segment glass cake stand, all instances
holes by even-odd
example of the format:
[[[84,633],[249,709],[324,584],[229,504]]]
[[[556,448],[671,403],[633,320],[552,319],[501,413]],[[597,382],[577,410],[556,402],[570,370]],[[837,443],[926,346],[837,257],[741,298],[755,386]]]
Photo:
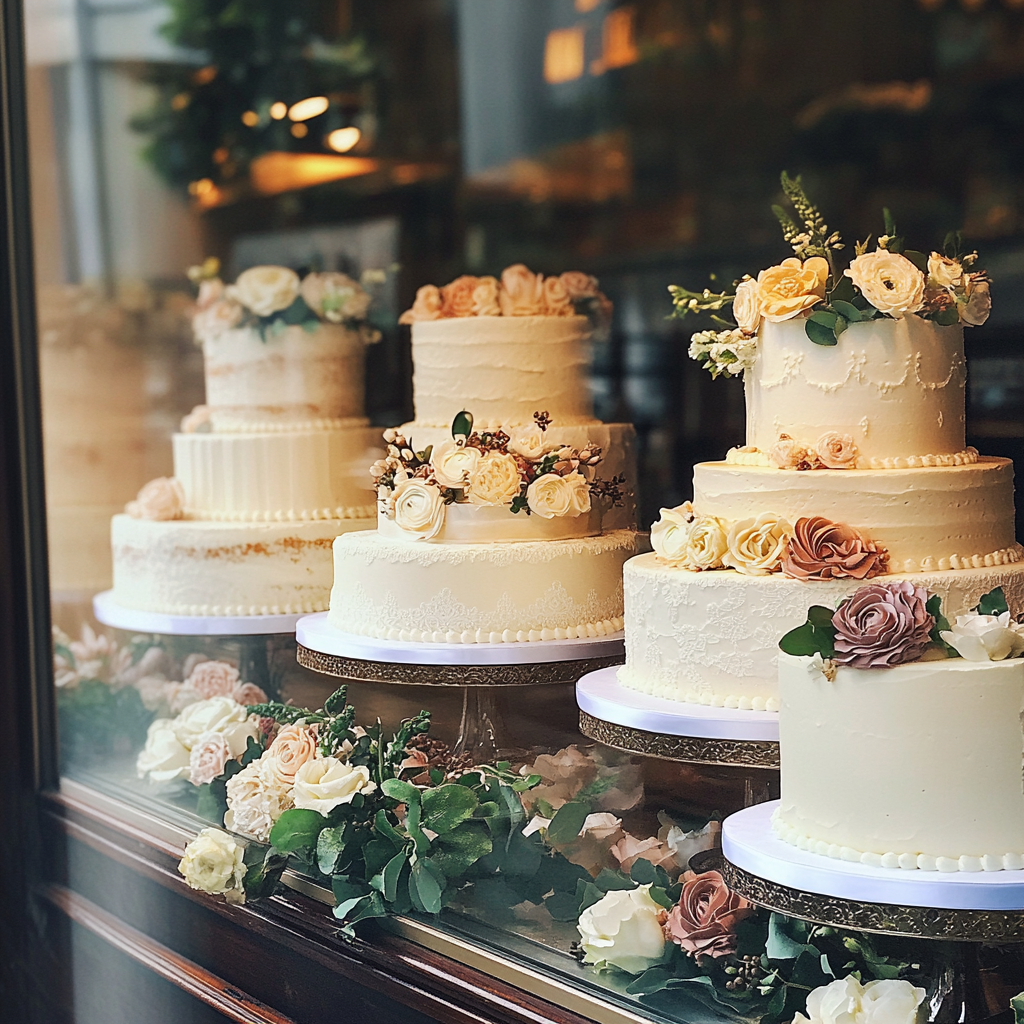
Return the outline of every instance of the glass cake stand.
[[[455,753],[470,753],[479,760],[490,759],[503,748],[503,729],[494,698],[495,687],[574,683],[584,674],[624,662],[624,644],[622,631],[600,637],[521,643],[491,643],[469,644],[423,643],[376,639],[344,633],[327,623],[327,612],[301,617],[296,627],[297,655],[300,665],[320,673],[355,682],[460,687],[463,695],[463,709]]]

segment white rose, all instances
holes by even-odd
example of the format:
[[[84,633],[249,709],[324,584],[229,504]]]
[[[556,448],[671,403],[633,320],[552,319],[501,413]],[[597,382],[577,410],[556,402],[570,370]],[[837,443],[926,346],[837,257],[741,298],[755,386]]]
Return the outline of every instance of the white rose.
[[[691,503],[687,502],[675,508],[661,508],[659,520],[652,525],[650,538],[652,546],[657,556],[670,565],[681,565],[686,559],[688,549],[690,527],[695,518]]]
[[[149,725],[145,747],[138,756],[136,765],[138,776],[142,778],[148,777],[155,782],[166,782],[181,778],[188,778],[190,773],[190,752],[179,740],[176,735],[173,721],[166,719],[157,719]]]
[[[266,841],[274,824],[283,812],[292,806],[289,790],[275,785],[267,780],[260,772],[260,760],[251,763],[229,779],[226,785],[226,800],[228,809],[224,821],[227,827],[253,836],[261,841]]]
[[[573,511],[573,486],[567,477],[563,477],[556,473],[546,473],[535,478],[527,488],[527,501],[531,512],[545,519],[580,514]]]
[[[216,828],[205,828],[186,848],[178,868],[191,888],[211,894],[224,895],[229,903],[244,903],[245,897],[243,884],[246,872],[244,861],[244,846],[227,833]]]
[[[303,299],[313,312],[324,319],[333,323],[340,323],[345,320],[360,320],[365,318],[371,301],[371,296],[355,281],[343,273],[329,272],[325,273],[311,273],[301,282],[300,291]]]
[[[190,751],[201,739],[211,733],[223,735],[234,758],[240,757],[245,751],[249,737],[257,738],[259,729],[258,722],[249,718],[245,707],[228,697],[221,696],[199,701],[188,706],[173,722],[174,731],[180,743]]]
[[[244,317],[244,309],[240,304],[232,299],[221,299],[200,310],[193,316],[192,325],[193,331],[197,338],[201,340],[215,337],[237,326]]]
[[[430,462],[436,480],[440,487],[459,489],[467,488],[469,478],[476,469],[483,452],[478,448],[459,444],[453,440],[446,440],[435,446],[432,451]]]
[[[724,556],[727,550],[727,535],[725,527],[717,517],[703,515],[697,515],[691,525],[688,537],[688,547],[683,564],[687,568],[698,571],[722,568]]]
[[[584,962],[600,966],[612,966],[631,974],[638,974],[664,959],[666,942],[662,924],[667,912],[649,895],[650,884],[631,890],[612,890],[581,914],[577,927],[582,939],[581,946],[585,955]]]
[[[350,803],[358,793],[369,794],[376,790],[376,784],[370,780],[368,767],[362,766],[352,766],[334,757],[312,759],[303,764],[296,773],[293,789],[293,798],[295,807],[314,810],[326,816],[337,806]]]
[[[920,1018],[920,1008],[926,994],[924,989],[915,987],[905,980],[875,980],[864,985],[851,975],[815,989],[807,997],[806,1007],[808,1016],[797,1013],[792,1024],[912,1024]]]
[[[590,512],[591,508],[590,486],[585,477],[580,472],[574,472],[563,478],[570,484],[570,497],[571,505],[569,515],[574,517]]]
[[[747,335],[752,335],[756,333],[762,320],[760,292],[757,280],[748,277],[739,283],[733,303],[733,314],[740,329]]]
[[[182,517],[184,504],[184,493],[181,483],[175,478],[160,477],[150,481],[139,491],[136,499],[125,506],[125,512],[134,518],[162,521],[176,520]]]
[[[418,478],[407,478],[399,483],[393,493],[393,506],[396,525],[407,533],[419,539],[430,539],[438,533],[445,521],[445,503],[440,491],[437,487]]]
[[[844,274],[850,278],[870,304],[883,313],[898,318],[921,309],[924,300],[925,276],[906,256],[881,249],[855,257]]]
[[[967,301],[958,305],[959,312],[961,321],[971,326],[979,326],[985,323],[991,313],[991,302],[990,283],[985,279],[970,274],[967,285]]]
[[[557,446],[549,442],[545,431],[541,430],[537,423],[513,429],[508,446],[509,450],[532,462],[539,462]]]
[[[954,291],[961,286],[963,277],[963,267],[958,260],[948,258],[933,251],[928,258],[927,282],[929,286]]]
[[[475,470],[471,475],[470,482],[466,495],[470,502],[480,505],[509,505],[520,492],[522,483],[518,464],[513,456],[497,451],[488,451],[482,456]]]
[[[286,309],[293,303],[300,293],[300,281],[298,275],[289,268],[263,265],[250,268],[241,274],[234,285],[228,289],[228,294],[258,316],[265,317]]]
[[[997,616],[974,613],[958,616],[952,629],[940,632],[941,637],[965,659],[973,661],[995,661],[1019,657],[1024,651],[1024,626],[1010,619],[1010,613],[1006,611]]]
[[[762,513],[759,517],[739,521],[730,527],[727,537],[727,549],[722,558],[722,563],[748,575],[767,575],[776,569],[780,563],[787,544],[793,533],[791,524],[772,513]]]

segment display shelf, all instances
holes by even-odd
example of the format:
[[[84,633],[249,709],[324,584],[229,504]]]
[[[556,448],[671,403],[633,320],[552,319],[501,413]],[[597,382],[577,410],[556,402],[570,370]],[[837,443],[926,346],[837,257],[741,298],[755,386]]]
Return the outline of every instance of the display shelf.
[[[625,688],[619,682],[616,668],[612,665],[589,673],[577,681],[576,696],[580,711],[580,728],[584,735],[598,742],[629,752],[689,763],[749,768],[777,769],[779,765],[778,713],[711,707],[668,700]]]

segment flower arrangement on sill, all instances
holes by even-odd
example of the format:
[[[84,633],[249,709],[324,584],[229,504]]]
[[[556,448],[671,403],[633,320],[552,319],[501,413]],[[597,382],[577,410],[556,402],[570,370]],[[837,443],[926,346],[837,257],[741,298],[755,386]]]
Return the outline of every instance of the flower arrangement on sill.
[[[783,171],[780,184],[798,219],[779,205],[772,208],[795,255],[759,273],[756,279],[745,275],[731,290],[694,292],[679,286],[669,286],[676,318],[708,312],[719,327],[693,334],[688,354],[716,376],[738,376],[753,365],[757,350],[757,335],[762,323],[802,319],[807,337],[817,345],[834,346],[849,325],[914,315],[941,325],[982,325],[991,311],[990,280],[984,271],[977,269],[977,252],[961,252],[962,239],[957,231],[946,236],[943,253],[908,250],[888,209],[884,209],[884,230],[871,251],[871,236],[855,245],[855,258],[841,271],[837,256],[844,246],[839,233],[830,231],[818,209],[806,195],[799,176],[793,179]],[[731,306],[733,322],[717,314]]]
[[[225,285],[219,276],[220,261],[212,257],[188,270],[189,279],[199,288],[192,324],[195,337],[200,343],[233,329],[251,326],[263,340],[281,333],[287,326],[298,326],[311,333],[322,323],[342,325],[356,334],[365,345],[380,341],[381,333],[367,317],[373,297],[362,284],[339,272],[310,272],[303,279],[292,269],[280,266],[254,266],[242,272],[234,284]],[[363,276],[365,283],[379,281],[383,271],[366,271]]]

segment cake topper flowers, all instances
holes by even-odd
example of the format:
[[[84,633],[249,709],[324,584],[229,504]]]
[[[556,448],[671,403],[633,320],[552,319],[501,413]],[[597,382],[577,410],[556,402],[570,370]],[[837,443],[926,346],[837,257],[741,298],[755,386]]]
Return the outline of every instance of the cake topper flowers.
[[[809,200],[799,177],[791,178],[783,171],[780,183],[797,219],[781,206],[772,207],[795,254],[780,264],[736,281],[732,290],[695,292],[679,286],[669,286],[677,319],[693,313],[710,313],[718,328],[693,334],[689,354],[714,375],[737,376],[753,365],[757,349],[756,337],[763,321],[776,322],[802,318],[807,336],[815,344],[833,347],[850,324],[915,315],[943,326],[984,324],[991,310],[990,282],[985,272],[977,269],[977,252],[962,253],[960,233],[947,234],[942,253],[908,250],[888,209],[884,209],[884,230],[871,249],[871,236],[854,246],[854,258],[841,270],[838,257],[844,246],[839,232],[830,231],[817,207]],[[731,305],[734,323],[718,314]]]

